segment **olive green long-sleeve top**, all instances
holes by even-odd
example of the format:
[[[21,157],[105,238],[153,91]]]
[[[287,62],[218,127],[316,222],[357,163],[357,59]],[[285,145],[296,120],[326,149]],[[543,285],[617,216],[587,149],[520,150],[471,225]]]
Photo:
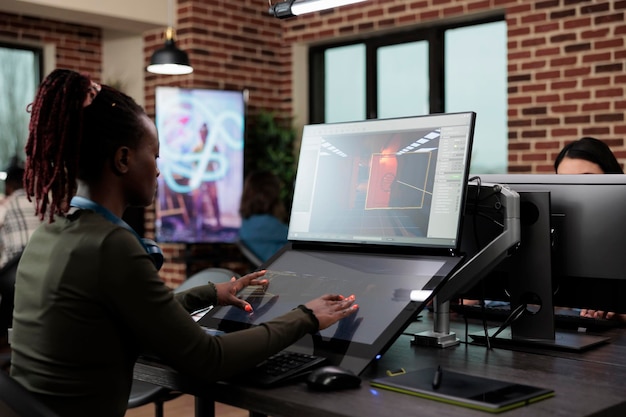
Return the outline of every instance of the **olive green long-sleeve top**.
[[[90,211],[80,211],[65,218],[59,217],[54,223],[41,225],[33,234],[21,259],[17,274],[12,342],[12,376],[63,417],[84,416],[124,416],[132,381],[134,363],[141,351],[153,352],[182,373],[208,381],[215,381],[243,371],[291,344],[307,333],[316,330],[313,320],[309,315],[298,309],[263,325],[250,329],[216,337],[206,334],[190,316],[188,312],[216,302],[216,295],[212,286],[201,286],[176,295],[164,284],[145,249],[131,232]]]

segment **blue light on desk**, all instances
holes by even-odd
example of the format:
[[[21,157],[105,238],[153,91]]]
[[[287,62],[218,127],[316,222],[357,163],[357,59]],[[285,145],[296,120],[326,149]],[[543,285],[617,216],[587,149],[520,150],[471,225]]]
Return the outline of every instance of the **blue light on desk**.
[[[382,356],[383,355],[380,354],[376,355],[375,360],[379,360]]]

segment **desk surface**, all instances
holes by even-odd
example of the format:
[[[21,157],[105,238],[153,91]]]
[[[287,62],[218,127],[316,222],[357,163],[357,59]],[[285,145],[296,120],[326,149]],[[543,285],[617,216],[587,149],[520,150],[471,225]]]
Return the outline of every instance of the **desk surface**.
[[[408,395],[371,387],[368,380],[385,375],[386,370],[402,367],[407,371],[440,365],[444,371],[450,369],[473,375],[554,389],[556,396],[531,405],[508,411],[503,414],[510,417],[529,416],[626,416],[626,331],[622,329],[611,330],[613,342],[582,353],[532,349],[518,351],[496,348],[489,350],[482,346],[464,343],[465,327],[463,323],[453,322],[451,328],[462,341],[461,345],[444,349],[411,345],[412,333],[432,329],[431,317],[425,312],[423,320],[413,323],[381,359],[366,369],[360,389],[327,393],[310,392],[303,382],[273,389],[259,389],[222,383],[209,384],[192,381],[161,365],[139,360],[135,368],[135,378],[180,390],[208,400],[213,400],[271,416],[330,416],[356,416],[414,415],[417,408],[422,415],[455,416],[484,416],[490,414]],[[470,332],[481,328],[470,324]]]

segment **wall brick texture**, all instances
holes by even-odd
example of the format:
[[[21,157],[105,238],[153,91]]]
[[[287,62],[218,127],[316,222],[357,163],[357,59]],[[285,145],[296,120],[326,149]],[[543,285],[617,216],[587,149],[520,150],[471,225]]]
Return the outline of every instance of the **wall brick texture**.
[[[293,113],[291,68],[293,64],[292,44],[310,45],[353,38],[361,38],[394,31],[403,31],[443,22],[465,21],[493,14],[504,14],[508,28],[508,139],[510,171],[522,173],[553,173],[552,161],[565,143],[583,136],[594,136],[609,143],[623,165],[626,161],[626,123],[624,119],[626,76],[625,16],[626,0],[369,0],[359,4],[281,21],[267,14],[268,4],[263,0],[178,0],[177,44],[189,53],[195,72],[186,76],[157,76],[146,73],[146,109],[154,115],[154,87],[164,85],[186,87],[249,90],[249,115],[266,108],[287,115]],[[101,33],[99,29],[0,13],[0,37],[31,42],[51,42],[57,44],[57,65],[92,73],[97,78],[101,71]],[[168,283],[177,283],[184,275],[184,248],[180,245],[164,245],[169,261],[161,274]],[[151,53],[163,44],[162,30],[145,33],[145,61],[147,65]],[[147,235],[154,233],[152,209],[147,212]]]
[[[102,72],[102,30],[99,28],[70,24],[27,16],[20,16],[0,12],[0,38],[9,42],[31,45],[54,44],[56,49],[56,63],[59,68],[71,68],[91,75],[94,79],[99,80]]]
[[[164,83],[195,87],[248,89],[250,93],[249,110],[252,115],[260,109],[272,109],[284,114],[292,114],[292,44],[309,45],[354,38],[364,38],[381,33],[410,30],[442,22],[469,21],[486,15],[501,14],[506,18],[508,30],[508,113],[509,171],[524,173],[552,173],[554,157],[565,143],[583,136],[595,136],[609,143],[622,164],[626,163],[626,146],[623,139],[626,132],[624,88],[626,84],[625,0],[370,0],[354,5],[284,20],[268,17],[266,3],[258,0],[243,0],[238,2],[199,0],[179,0],[178,40],[180,46],[189,52],[195,69],[193,74],[175,79],[147,76],[148,107],[153,104],[153,87]],[[160,33],[146,36],[146,58],[162,42]]]
[[[583,136],[594,136],[607,142],[612,148],[623,165],[626,161],[626,147],[624,143],[626,101],[624,97],[626,53],[625,39],[626,25],[624,17],[626,1],[588,0],[370,0],[359,4],[284,21],[284,60],[290,63],[289,46],[293,43],[311,44],[332,41],[346,37],[365,37],[383,31],[409,30],[441,21],[463,21],[486,15],[501,13],[505,15],[508,31],[508,110],[509,172],[552,173],[554,157],[566,143]]]

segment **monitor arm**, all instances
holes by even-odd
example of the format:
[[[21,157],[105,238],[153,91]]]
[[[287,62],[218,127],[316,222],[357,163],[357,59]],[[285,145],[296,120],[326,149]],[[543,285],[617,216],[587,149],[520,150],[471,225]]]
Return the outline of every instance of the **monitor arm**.
[[[482,184],[480,190],[487,189],[493,193],[494,189],[499,195],[503,210],[503,231],[466,261],[456,270],[436,293],[433,298],[434,329],[415,334],[412,344],[435,346],[443,348],[456,345],[460,343],[454,332],[450,332],[450,300],[456,295],[470,289],[505,258],[509,255],[511,250],[517,247],[520,241],[520,211],[519,194],[506,187],[496,184]]]

